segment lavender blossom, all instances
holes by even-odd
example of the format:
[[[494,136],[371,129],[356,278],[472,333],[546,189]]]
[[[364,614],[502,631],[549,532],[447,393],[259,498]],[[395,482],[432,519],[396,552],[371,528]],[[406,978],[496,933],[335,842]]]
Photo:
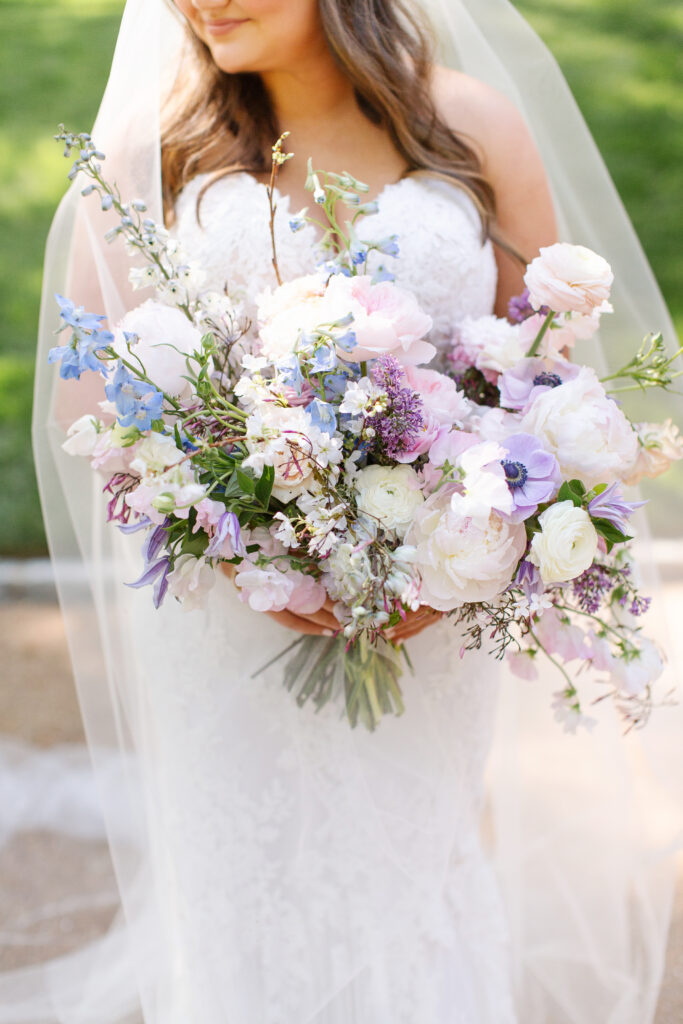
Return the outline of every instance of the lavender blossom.
[[[506,457],[501,461],[508,486],[513,498],[514,508],[509,517],[513,522],[519,522],[533,515],[541,503],[548,501],[560,486],[561,480],[559,465],[555,456],[545,450],[540,441],[531,434],[520,433],[506,438],[502,443],[507,452]]]
[[[616,580],[604,567],[598,564],[593,564],[573,581],[573,593],[581,610],[591,614],[596,614],[605,598],[615,586]]]
[[[419,433],[424,427],[423,406],[420,396],[410,388],[403,386],[403,368],[393,356],[385,355],[376,360],[371,372],[373,382],[384,390],[387,396],[387,408],[381,413],[366,420],[364,426],[364,433],[373,438],[373,447],[377,448],[391,458],[396,458],[401,454],[414,448],[417,442]]]
[[[606,520],[618,529],[621,533],[626,534],[628,527],[628,519],[636,509],[645,505],[647,501],[633,502],[625,501],[620,491],[618,482],[614,482],[589,502],[588,511],[593,518]]]
[[[535,310],[531,305],[529,299],[529,291],[525,288],[521,294],[513,297],[509,300],[508,307],[508,319],[513,323],[521,323],[532,316],[540,312],[542,316],[547,316],[550,308],[542,306],[540,310]]]

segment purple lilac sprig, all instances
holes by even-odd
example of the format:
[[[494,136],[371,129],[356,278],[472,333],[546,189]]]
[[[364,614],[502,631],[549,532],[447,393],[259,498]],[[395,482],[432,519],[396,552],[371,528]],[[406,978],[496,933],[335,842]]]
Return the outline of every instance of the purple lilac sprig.
[[[386,408],[380,413],[367,419],[364,425],[364,433],[366,437],[369,427],[373,432],[373,447],[379,450],[390,458],[396,458],[403,453],[415,447],[419,433],[424,427],[423,406],[420,396],[409,387],[405,387],[402,367],[394,357],[387,355],[377,359],[372,368],[371,375],[373,382],[385,391],[387,400]]]
[[[549,307],[544,306],[537,310],[532,307],[529,300],[529,291],[525,288],[521,294],[514,296],[509,300],[508,307],[508,319],[513,323],[521,323],[533,316],[539,314],[545,317],[550,313]]]

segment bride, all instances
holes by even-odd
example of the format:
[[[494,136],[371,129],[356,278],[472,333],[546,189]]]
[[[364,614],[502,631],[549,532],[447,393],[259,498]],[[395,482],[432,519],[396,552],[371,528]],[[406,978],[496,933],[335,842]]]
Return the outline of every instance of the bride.
[[[170,602],[155,612],[148,594],[120,586],[138,574],[138,541],[106,527],[98,485],[60,451],[64,428],[82,411],[82,385],[52,381],[40,371],[36,404],[36,453],[49,535],[122,902],[122,916],[105,940],[35,975],[20,1018],[103,1024],[140,1011],[146,1024],[605,1024],[646,1024],[654,1016],[670,903],[669,839],[656,813],[665,798],[650,782],[642,744],[623,740],[614,721],[602,714],[598,735],[566,737],[545,710],[555,681],[502,686],[498,664],[482,652],[461,661],[454,629],[416,611],[394,633],[409,649],[415,673],[404,676],[405,715],[384,720],[376,734],[350,730],[333,703],[318,714],[298,708],[281,684],[279,663],[258,672],[299,633],[323,633],[337,626],[329,606],[312,616],[272,613],[270,621],[241,603],[230,579],[221,575],[204,610],[187,613]],[[206,269],[209,286],[242,297],[249,311],[258,292],[272,285],[267,186],[271,145],[284,129],[294,156],[279,174],[275,236],[283,278],[313,270],[314,227],[290,233],[289,216],[307,204],[306,165],[349,171],[368,184],[378,207],[366,220],[377,237],[399,235],[401,255],[390,268],[433,318],[432,342],[444,347],[458,319],[506,311],[509,299],[522,290],[522,259],[555,240],[558,229],[610,257],[622,286],[622,314],[665,327],[662,302],[587,133],[545,51],[504,0],[479,0],[475,10],[456,0],[177,0],[173,12],[158,0],[128,0],[112,74],[93,136],[125,198],[140,194],[190,255]],[[116,321],[133,303],[121,254],[101,240],[110,223],[72,191],[55,222],[47,255],[43,327],[48,338],[54,319],[49,303],[55,289]],[[88,595],[69,586],[66,566],[74,556],[86,562]],[[569,142],[584,176],[575,192],[566,164]],[[425,12],[438,30],[441,64],[431,54]],[[108,771],[112,746],[120,752],[121,772]],[[6,990],[19,1006],[20,980]]]

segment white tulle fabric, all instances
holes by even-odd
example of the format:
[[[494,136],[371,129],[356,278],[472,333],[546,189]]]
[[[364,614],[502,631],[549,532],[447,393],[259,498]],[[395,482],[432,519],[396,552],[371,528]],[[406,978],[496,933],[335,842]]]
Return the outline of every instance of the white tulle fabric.
[[[682,819],[675,791],[681,718],[664,711],[643,737],[623,738],[609,707],[597,709],[600,725],[592,736],[564,736],[549,711],[552,675],[532,685],[504,679],[482,655],[462,662],[449,626],[434,627],[411,642],[417,672],[405,677],[407,713],[384,723],[375,735],[350,731],[332,707],[316,717],[282,690],[277,665],[254,680],[250,675],[291,636],[242,606],[227,581],[219,578],[208,613],[185,614],[171,603],[155,613],[148,595],[121,587],[139,573],[138,542],[104,524],[101,487],[86,463],[61,452],[65,427],[93,402],[85,386],[60,383],[46,361],[56,321],[53,293],[59,291],[116,320],[142,297],[129,293],[125,254],[101,240],[111,221],[72,188],[57,214],[48,244],[35,403],[34,440],[43,505],[93,766],[122,905],[105,939],[53,962],[0,976],[0,1023],[123,1024],[143,1017],[145,1024],[245,1024],[502,1024],[647,1024],[653,1017],[663,964],[672,888],[672,857]],[[590,245],[611,260],[619,283],[606,355],[653,325],[674,335],[651,273],[589,135],[550,56],[506,0],[426,0],[422,5],[436,22],[443,60],[499,87],[523,110],[548,168],[564,237]],[[160,221],[159,99],[178,64],[179,34],[175,17],[161,0],[128,0],[111,75],[93,133],[124,196],[143,196]],[[475,226],[468,202],[450,187],[415,179],[384,190],[377,219],[402,236],[404,272],[444,333],[452,316],[490,310],[493,282],[490,250],[472,244]],[[229,227],[244,204],[263,204],[262,186],[234,176],[206,194],[239,266],[257,257],[262,243]],[[182,240],[209,262],[216,256],[192,223],[192,184],[180,206]],[[448,245],[458,284],[449,308],[441,256]],[[303,269],[297,236],[281,241],[294,273]],[[439,234],[433,249],[420,227],[423,216]],[[83,566],[85,586],[72,571],[74,561]]]

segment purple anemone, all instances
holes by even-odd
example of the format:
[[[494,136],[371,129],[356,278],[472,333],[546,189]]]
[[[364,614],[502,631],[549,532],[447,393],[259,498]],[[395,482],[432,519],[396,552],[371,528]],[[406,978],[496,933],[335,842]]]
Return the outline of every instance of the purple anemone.
[[[500,442],[506,450],[506,455],[501,461],[514,503],[514,508],[507,518],[514,522],[520,522],[534,514],[541,503],[549,501],[561,484],[561,474],[556,457],[545,449],[539,440],[531,434],[521,433],[510,436]]]
[[[578,375],[580,367],[565,360],[553,360],[542,358],[525,359],[502,374],[498,381],[501,408],[520,410],[526,409],[537,396],[574,378]]]

